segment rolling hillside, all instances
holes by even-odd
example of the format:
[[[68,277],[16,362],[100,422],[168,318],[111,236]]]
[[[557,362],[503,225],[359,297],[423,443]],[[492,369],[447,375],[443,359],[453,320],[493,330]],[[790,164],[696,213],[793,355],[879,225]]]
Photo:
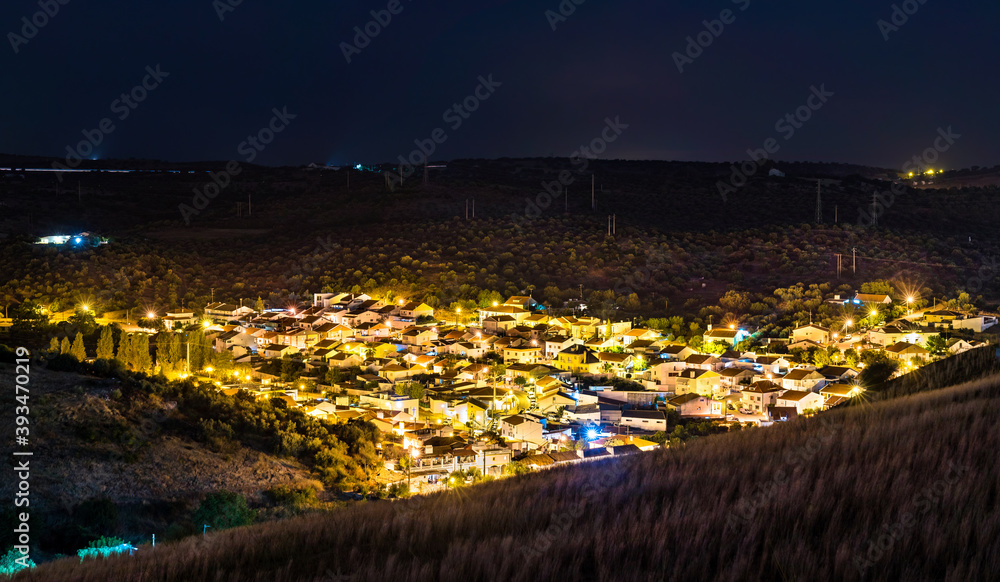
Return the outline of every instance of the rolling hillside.
[[[1000,415],[1000,374],[959,385],[846,408],[784,425],[698,440],[682,448],[548,471],[420,499],[363,503],[335,513],[225,531],[137,551],[136,555],[84,563],[72,558],[43,565],[18,580],[52,581],[325,580],[377,581],[382,580],[780,580],[845,581],[860,580],[957,581],[992,580],[1000,567],[1000,471],[995,460],[1000,441],[995,419]],[[934,377],[924,385],[906,385],[910,393],[933,386]]]

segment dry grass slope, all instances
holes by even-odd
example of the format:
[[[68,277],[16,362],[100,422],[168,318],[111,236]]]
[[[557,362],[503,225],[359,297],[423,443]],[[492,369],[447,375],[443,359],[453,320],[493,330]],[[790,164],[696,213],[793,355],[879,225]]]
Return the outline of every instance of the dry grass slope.
[[[847,581],[858,580],[956,581],[992,580],[1000,568],[1000,519],[997,508],[1000,479],[996,451],[1000,450],[1000,375],[958,386],[847,409],[777,427],[703,439],[679,449],[586,466],[559,469],[420,500],[361,504],[340,512],[230,531],[138,551],[135,556],[83,563],[73,559],[48,563],[18,580],[49,581],[136,581],[449,580],[774,580]]]

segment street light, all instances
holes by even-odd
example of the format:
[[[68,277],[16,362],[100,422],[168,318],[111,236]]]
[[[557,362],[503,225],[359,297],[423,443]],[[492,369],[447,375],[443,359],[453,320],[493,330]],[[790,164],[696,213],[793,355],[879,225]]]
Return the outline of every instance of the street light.
[[[150,311],[145,315],[147,315],[147,319],[152,320],[156,319],[157,315],[154,311]]]

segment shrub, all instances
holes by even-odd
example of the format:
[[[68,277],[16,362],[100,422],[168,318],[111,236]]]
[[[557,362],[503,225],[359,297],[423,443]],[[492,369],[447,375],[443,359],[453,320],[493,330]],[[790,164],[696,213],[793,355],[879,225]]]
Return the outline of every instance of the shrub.
[[[31,560],[29,556],[23,554],[12,547],[7,553],[0,558],[0,575],[5,576],[12,576],[17,572],[21,570],[35,567],[35,563]]]
[[[95,558],[99,556],[105,558],[110,555],[133,551],[136,549],[124,540],[116,537],[103,537],[91,542],[86,548],[78,550],[77,554],[80,558],[81,562],[88,557]]]
[[[237,493],[226,491],[220,491],[208,495],[200,504],[194,515],[194,521],[198,524],[206,524],[215,529],[226,529],[251,524],[256,517],[257,512],[248,508],[246,498]]]

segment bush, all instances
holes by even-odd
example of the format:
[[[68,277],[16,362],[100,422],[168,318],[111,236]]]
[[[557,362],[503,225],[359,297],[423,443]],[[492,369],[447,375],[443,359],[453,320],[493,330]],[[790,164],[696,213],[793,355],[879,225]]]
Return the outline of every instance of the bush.
[[[0,557],[0,576],[12,576],[17,572],[21,570],[35,567],[35,563],[26,555],[21,554],[20,552],[12,547],[3,557]]]
[[[78,550],[77,554],[80,558],[82,562],[85,558],[90,557],[95,558],[99,556],[105,558],[110,555],[133,551],[135,548],[122,539],[115,537],[103,537],[91,542],[86,548]]]
[[[248,508],[246,498],[236,492],[220,491],[208,495],[200,504],[194,515],[195,524],[206,524],[215,529],[225,529],[252,524],[257,512]]]
[[[297,510],[307,507],[316,505],[318,501],[316,488],[310,485],[294,487],[283,485],[268,490],[266,494],[273,503],[291,508]]]

